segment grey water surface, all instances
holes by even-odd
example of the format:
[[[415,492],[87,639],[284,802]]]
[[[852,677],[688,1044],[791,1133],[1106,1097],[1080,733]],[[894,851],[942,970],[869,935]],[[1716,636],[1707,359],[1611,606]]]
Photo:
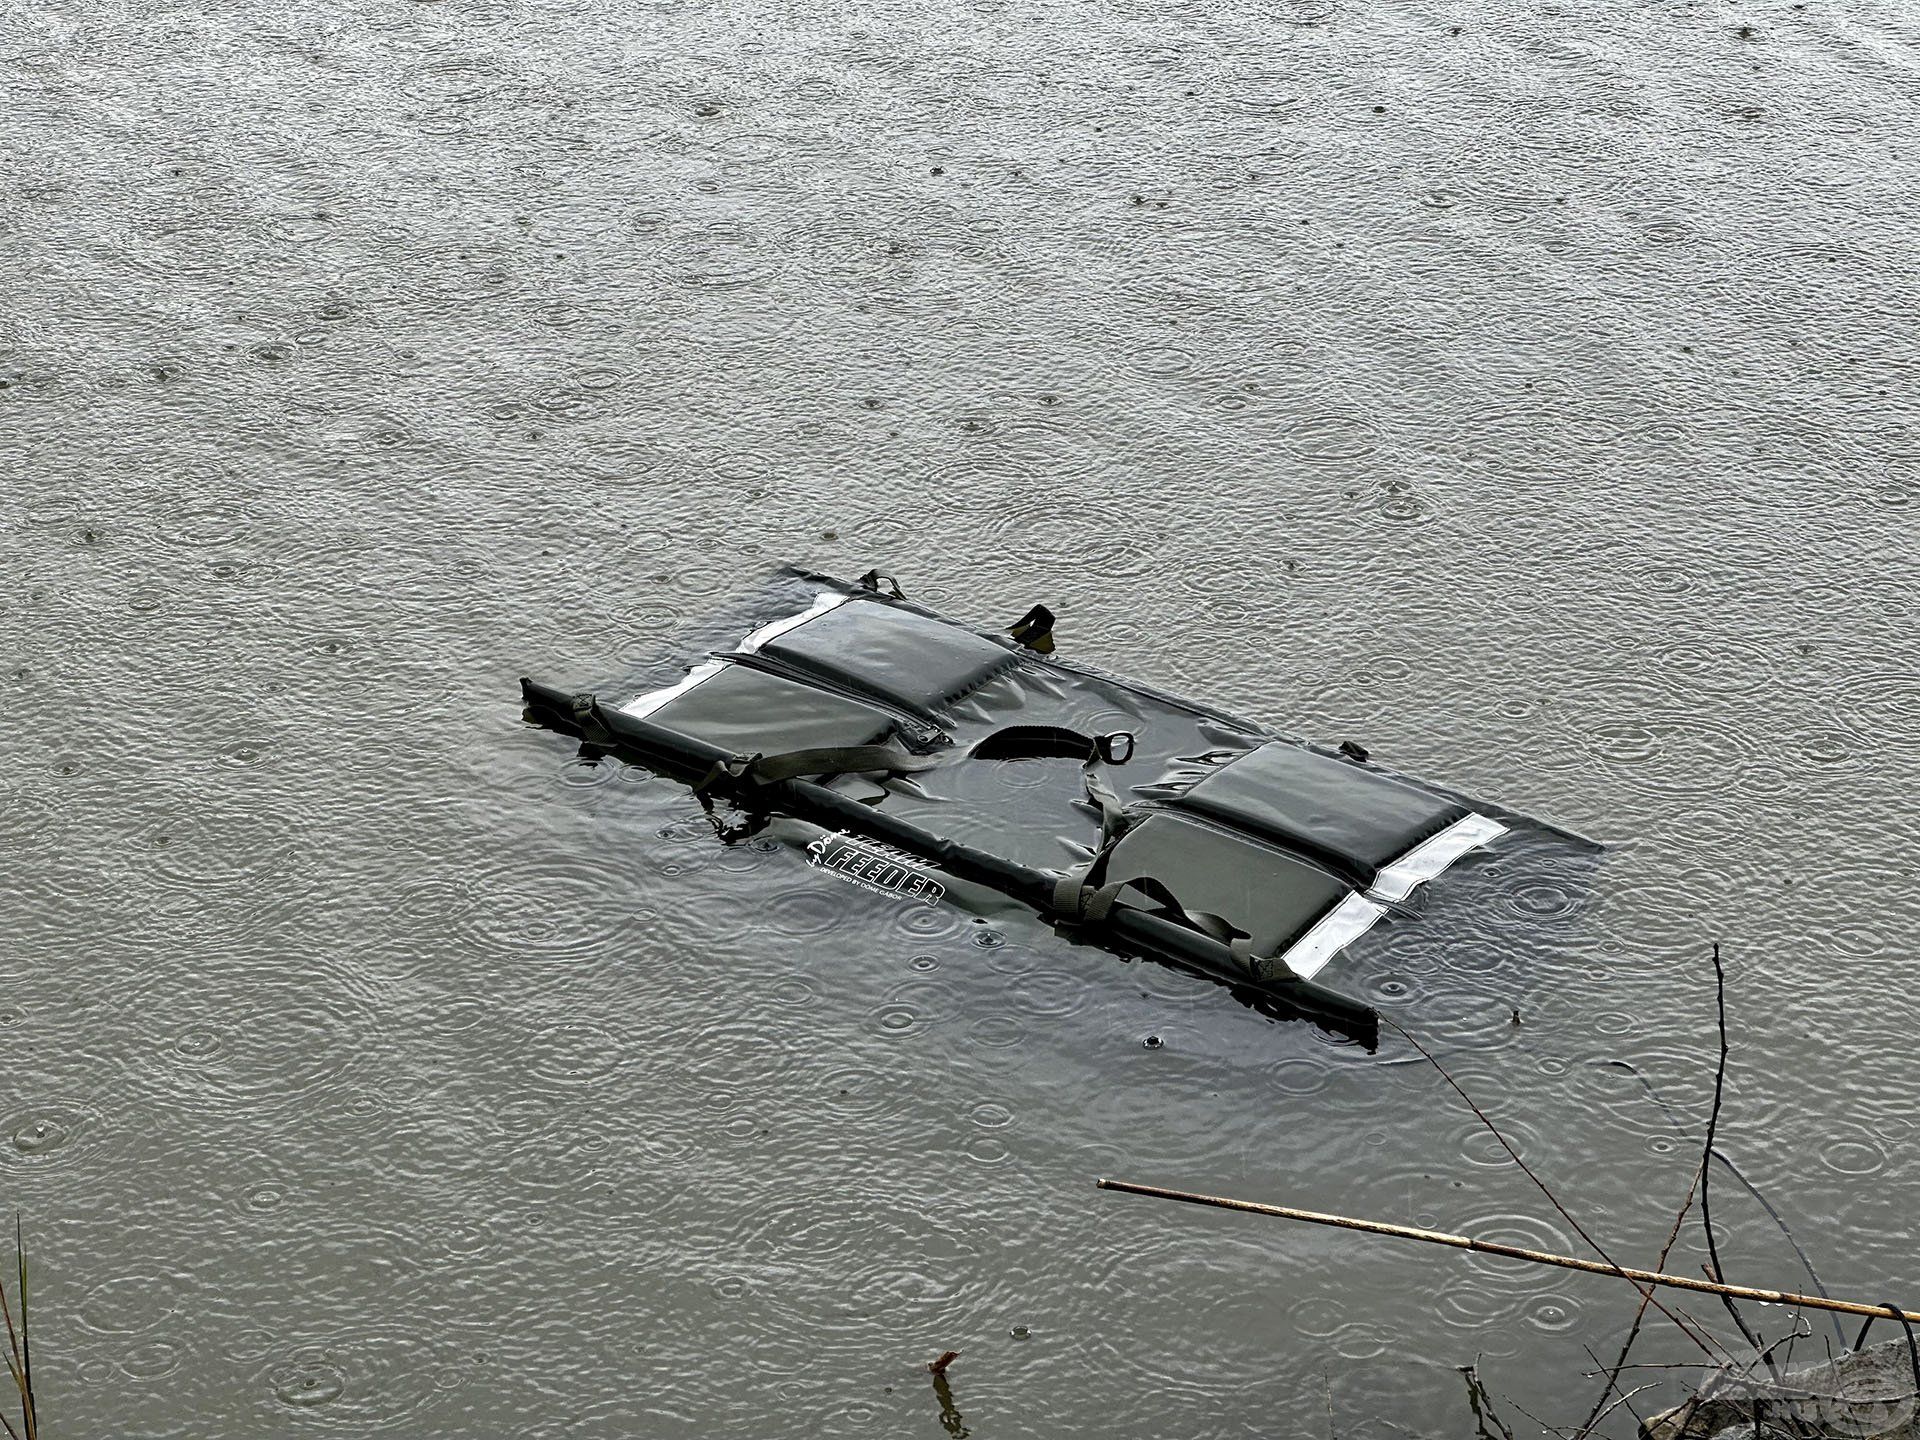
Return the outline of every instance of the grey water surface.
[[[1238,1436],[1468,1434],[1460,1364],[1542,1419],[1578,1422],[1634,1308],[1614,1283],[1096,1192],[1103,1173],[1576,1249],[1578,1239],[1404,1042],[1373,1055],[1248,1013],[1206,984],[961,915],[865,897],[774,851],[716,846],[680,789],[588,764],[518,717],[516,677],[588,678],[652,663],[780,562],[893,571],[915,596],[991,623],[1052,603],[1066,653],[1580,829],[1615,847],[1592,885],[1498,884],[1442,942],[1414,926],[1329,975],[1421,1034],[1621,1260],[1653,1261],[1696,1161],[1714,1050],[1709,940],[1725,943],[1735,1047],[1723,1141],[1839,1294],[1920,1302],[1915,1102],[1917,332],[1916,20],[1906,4],[1039,0],[1031,4],[383,3],[15,3],[0,10],[0,563],[0,1208],[20,1208],[36,1273],[34,1355],[48,1436]],[[1715,1199],[1733,1279],[1811,1284],[1765,1210],[1723,1175]],[[945,1420],[924,1362],[958,1348]],[[1699,1358],[1659,1324],[1640,1360]]]

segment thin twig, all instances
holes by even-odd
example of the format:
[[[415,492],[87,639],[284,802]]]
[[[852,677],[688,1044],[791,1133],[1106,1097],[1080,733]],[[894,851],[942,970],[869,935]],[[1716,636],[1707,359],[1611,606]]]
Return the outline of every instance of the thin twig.
[[[1486,1428],[1491,1424],[1499,1431],[1499,1440],[1516,1440],[1511,1431],[1493,1409],[1491,1397],[1480,1380],[1476,1364],[1458,1367],[1468,1389],[1469,1401],[1478,1434],[1479,1440],[1497,1440]]]
[[[1574,1230],[1616,1273],[1632,1280],[1631,1273],[1614,1261],[1605,1249],[1566,1208],[1548,1185],[1525,1161],[1499,1128],[1438,1059],[1407,1030],[1389,1017],[1381,1016],[1381,1022],[1396,1031],[1427,1059],[1468,1106],[1516,1164]],[[1708,1357],[1713,1359],[1715,1346],[1710,1335],[1699,1332],[1655,1297],[1652,1287],[1635,1282],[1645,1301],[1659,1310]]]
[[[28,1433],[27,1440],[38,1440],[37,1401],[32,1389],[30,1339],[28,1316],[28,1267],[24,1244],[20,1214],[16,1210],[16,1246],[19,1280],[18,1297],[21,1313],[22,1372],[26,1387],[27,1410],[25,1418]]]
[[[8,1343],[7,1367],[10,1377],[17,1379],[22,1360],[21,1350],[10,1307],[5,1294],[4,1285],[0,1283],[0,1316],[4,1317]]]
[[[10,1306],[7,1302],[4,1285],[0,1283],[0,1316],[4,1317],[8,1343],[6,1368],[19,1397],[21,1416],[21,1431],[17,1432],[10,1421],[0,1414],[0,1424],[4,1424],[10,1440],[37,1440],[37,1414],[31,1379],[28,1315],[28,1275],[20,1217],[16,1211],[17,1296],[20,1312],[17,1334]]]
[[[1714,941],[1711,952],[1716,981],[1716,1007],[1719,1043],[1719,1055],[1715,1078],[1713,1104],[1708,1123],[1702,1157],[1699,1188],[1701,1217],[1712,1271],[1711,1278],[1725,1284],[1725,1272],[1720,1261],[1710,1207],[1710,1173],[1716,1133],[1724,1096],[1724,1082],[1730,1051],[1726,1019],[1725,976],[1719,942]],[[1762,1358],[1776,1381],[1781,1373],[1760,1339],[1749,1326],[1731,1296],[1722,1294],[1721,1299],[1729,1315],[1745,1340]]]
[[[1600,1416],[1589,1418],[1588,1425],[1583,1427],[1579,1432],[1572,1433],[1571,1440],[1587,1440],[1590,1427],[1598,1424],[1600,1419],[1617,1408],[1619,1403],[1624,1403],[1625,1392],[1622,1392],[1622,1398],[1613,1405],[1606,1405]],[[1596,1366],[1601,1363],[1598,1356],[1592,1347],[1583,1343],[1582,1350]],[[1641,1416],[1628,1405],[1629,1412],[1639,1423]],[[1602,1402],[1606,1400],[1606,1392],[1602,1391]]]
[[[4,1284],[0,1284],[0,1317],[4,1317],[8,1341],[8,1353],[5,1358],[8,1377],[19,1395],[24,1417],[27,1406],[28,1391],[23,1370],[21,1350]],[[4,1416],[0,1414],[0,1422],[4,1422]],[[10,1421],[8,1427],[11,1434]]]
[[[1560,1440],[1571,1440],[1569,1433],[1560,1427],[1552,1425],[1523,1406],[1509,1395],[1504,1401],[1538,1427],[1544,1435],[1560,1436]]]
[[[1633,1397],[1656,1387],[1663,1382],[1653,1381],[1621,1394],[1617,1399],[1602,1412],[1598,1419],[1603,1420],[1615,1410],[1628,1403]],[[1635,1414],[1636,1422],[1640,1418]],[[1634,1413],[1630,1406],[1629,1413]]]
[[[1607,1373],[1606,1383],[1584,1423],[1575,1434],[1583,1440],[1611,1410],[1607,1403],[1610,1395],[1617,1389],[1618,1376],[1626,1364],[1639,1335],[1650,1298],[1644,1294],[1615,1363]],[[1677,1215],[1654,1269],[1664,1270],[1688,1214],[1692,1207],[1705,1162],[1696,1169],[1685,1199]]]
[[[1812,1333],[1811,1326],[1804,1330],[1800,1327],[1805,1318],[1796,1311],[1792,1317],[1793,1329],[1768,1345],[1761,1355],[1764,1360],[1783,1345],[1788,1346],[1790,1351],[1792,1343],[1797,1339],[1809,1337]]]
[[[10,1350],[6,1357],[6,1367],[9,1378],[18,1389],[22,1383],[20,1351],[10,1307],[6,1298],[3,1284],[0,1284],[0,1316],[4,1316]]]

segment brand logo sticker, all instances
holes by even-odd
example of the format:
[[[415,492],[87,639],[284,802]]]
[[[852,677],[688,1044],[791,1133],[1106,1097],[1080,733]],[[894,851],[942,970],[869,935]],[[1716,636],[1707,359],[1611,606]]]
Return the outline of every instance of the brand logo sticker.
[[[946,894],[944,886],[920,869],[911,856],[875,842],[850,838],[844,830],[817,838],[807,846],[809,863],[851,884],[871,892],[916,903],[935,904]]]

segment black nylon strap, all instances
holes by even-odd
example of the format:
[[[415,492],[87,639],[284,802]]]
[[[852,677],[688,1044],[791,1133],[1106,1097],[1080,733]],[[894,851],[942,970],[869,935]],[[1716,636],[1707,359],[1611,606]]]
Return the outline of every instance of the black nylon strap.
[[[730,826],[723,820],[715,805],[711,791],[722,779],[736,781],[742,778],[751,762],[740,757],[729,757],[715,762],[702,779],[692,785],[692,792],[718,838],[729,846],[756,834],[771,822],[771,812],[740,805],[736,798],[732,803],[733,812],[742,817],[739,823]]]
[[[1250,938],[1243,937],[1232,942],[1230,948],[1235,957],[1262,983],[1271,983],[1277,981],[1299,981],[1303,979],[1286,961],[1283,954],[1257,955],[1252,951]]]
[[[1100,811],[1102,828],[1099,851],[1102,855],[1135,823],[1135,817],[1129,813],[1116,791],[1098,774],[1089,769],[1084,778],[1087,801]]]
[[[1127,904],[1129,892],[1150,903],[1133,906],[1189,927],[1226,947],[1250,978],[1265,983],[1277,979],[1299,979],[1279,955],[1260,955],[1253,950],[1251,937],[1216,913],[1188,910],[1164,883],[1150,877],[1101,884],[1089,883],[1085,872],[1062,876],[1054,885],[1053,908],[1074,923],[1099,923],[1107,918],[1117,905]]]
[[[1188,909],[1164,883],[1152,877],[1142,876],[1119,884],[1116,888],[1123,891],[1130,889],[1149,899],[1165,916],[1189,927],[1230,948],[1238,944],[1246,948],[1249,957],[1251,937],[1216,913]]]
[[[583,692],[570,697],[570,710],[582,738],[596,743],[613,744],[612,732],[605,719],[596,696],[589,692]]]
[[[1105,873],[1116,844],[1135,822],[1136,817],[1129,813],[1118,795],[1102,776],[1089,766],[1084,770],[1083,779],[1088,801],[1098,809],[1101,819],[1101,836],[1091,862],[1071,878],[1075,884],[1094,890],[1105,888]]]
[[[1121,884],[1102,885],[1088,881],[1086,870],[1079,870],[1060,877],[1055,883],[1052,908],[1066,919],[1067,923],[1098,923],[1110,913],[1121,888]]]
[[[715,762],[702,779],[691,786],[696,796],[705,797],[708,790],[724,779],[735,780],[743,779],[754,760],[746,757],[735,757]],[[710,804],[710,799],[703,799],[703,803]]]

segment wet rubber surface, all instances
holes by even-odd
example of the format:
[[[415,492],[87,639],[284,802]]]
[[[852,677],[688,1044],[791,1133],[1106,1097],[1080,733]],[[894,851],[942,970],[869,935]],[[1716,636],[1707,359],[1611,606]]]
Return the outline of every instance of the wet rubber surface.
[[[1527,874],[1434,946],[1419,926],[1347,980],[1428,1040],[1622,1260],[1649,1263],[1687,1186],[1711,1075],[1711,937],[1727,943],[1736,1049],[1723,1143],[1844,1295],[1913,1292],[1914,823],[1920,684],[1911,638],[1915,479],[1912,21],[1903,9],[1286,5],[804,9],[698,5],[15,9],[0,36],[7,88],[0,725],[0,1200],[21,1207],[38,1271],[35,1358],[46,1410],[68,1434],[942,1435],[923,1363],[953,1347],[952,1397],[974,1436],[1271,1435],[1336,1416],[1340,1436],[1466,1431],[1461,1363],[1542,1416],[1576,1422],[1633,1306],[1605,1283],[1098,1194],[1101,1173],[1468,1231],[1561,1250],[1577,1243],[1423,1064],[1264,1022],[1204,984],[832,883],[777,848],[718,849],[679,788],[581,764],[518,718],[515,680],[677,664],[723,637],[700,627],[777,560],[851,574],[880,562],[927,602],[981,617],[1053,605],[1064,652],[1615,842],[1597,887]],[[1766,1214],[1727,1182],[1716,1199],[1734,1279],[1804,1279]]]

